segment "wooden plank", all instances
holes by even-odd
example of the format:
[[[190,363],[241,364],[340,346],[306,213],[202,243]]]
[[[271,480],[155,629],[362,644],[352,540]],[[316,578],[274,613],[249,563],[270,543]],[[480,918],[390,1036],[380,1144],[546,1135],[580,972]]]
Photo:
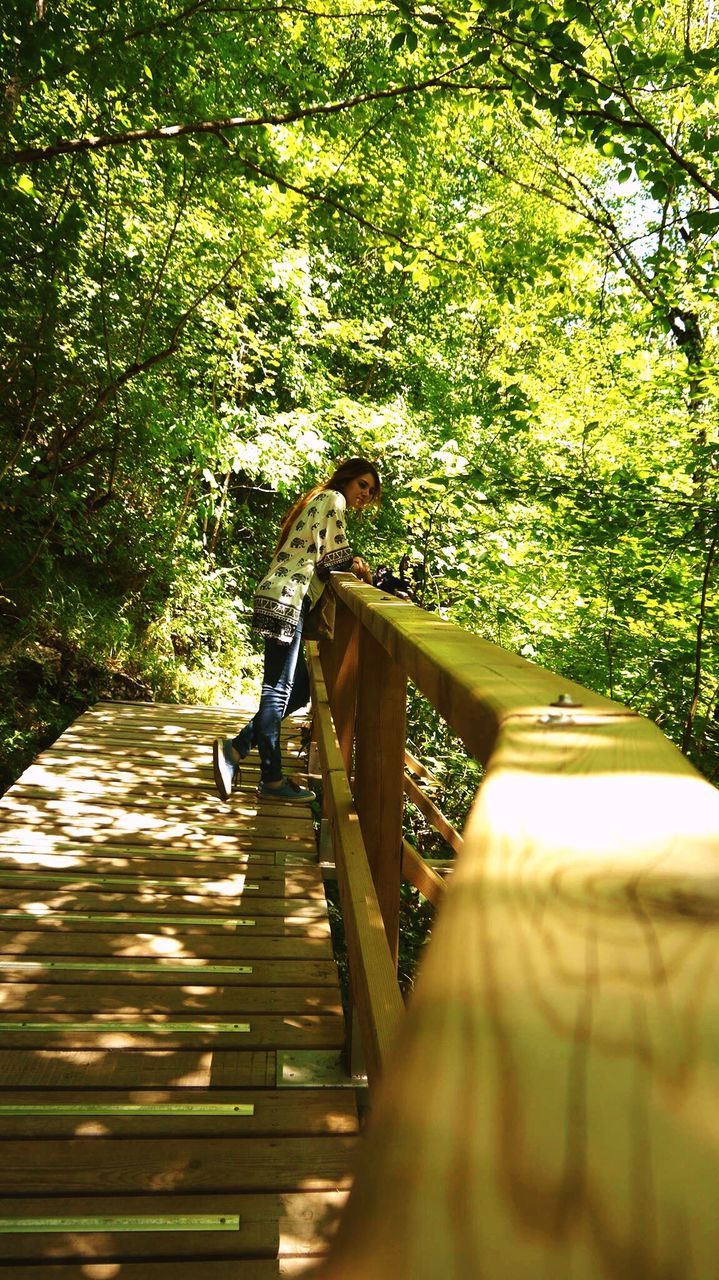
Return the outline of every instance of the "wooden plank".
[[[344,1043],[344,1024],[341,1016],[297,1014],[286,1015],[254,1014],[250,1017],[216,1012],[169,1013],[94,1013],[82,1015],[68,1013],[23,1011],[22,1013],[0,1012],[0,1037],[4,1050],[41,1050],[62,1051],[67,1049],[100,1048],[104,1050],[175,1049],[200,1048],[233,1049],[244,1052],[256,1049],[298,1048],[317,1049],[341,1049]]]
[[[294,902],[322,902],[322,891],[317,883],[311,888],[302,876],[296,877],[293,870],[285,869],[283,877],[276,876],[260,879],[253,871],[235,871],[223,867],[220,878],[209,875],[183,875],[175,877],[118,875],[110,874],[93,875],[74,870],[65,872],[45,871],[0,870],[0,884],[8,893],[15,889],[31,892],[79,893],[90,892],[113,894],[143,886],[152,891],[154,902],[180,903],[190,896],[199,904],[205,902],[205,908],[211,904],[219,909],[224,904],[234,911],[241,902],[243,912],[248,904],[262,900],[269,903],[274,900],[283,904]]]
[[[58,1091],[0,1090],[0,1127],[4,1138],[15,1139],[140,1136],[147,1137],[241,1137],[252,1135],[354,1134],[358,1132],[357,1110],[353,1091],[348,1089],[310,1089],[216,1090],[166,1088],[149,1090],[68,1090]],[[77,1108],[77,1114],[7,1114],[4,1108],[39,1108],[43,1106]],[[222,1105],[234,1107],[252,1105],[253,1115],[199,1114],[197,1108]],[[155,1108],[154,1114],[136,1115],[102,1114],[102,1108],[141,1104]],[[167,1105],[187,1107],[187,1114],[168,1114],[162,1110]]]
[[[316,862],[316,844],[313,832],[311,840],[294,836],[289,832],[283,835],[276,832],[253,842],[251,835],[241,829],[234,834],[230,831],[225,837],[209,828],[206,832],[186,834],[183,829],[179,831],[164,831],[150,835],[139,829],[132,834],[132,844],[146,848],[146,857],[169,852],[174,856],[179,852],[192,853],[199,850],[246,853],[256,848],[283,854],[297,854]],[[51,824],[43,821],[35,825],[22,826],[16,821],[4,823],[0,815],[0,845],[37,851],[43,849],[48,852],[67,844],[86,839],[88,848],[110,852],[128,849],[128,835],[120,830],[95,827],[79,820],[56,820]],[[54,831],[51,836],[44,835],[51,825]],[[3,833],[9,834],[10,840],[3,840]]]
[[[45,869],[49,871],[72,868],[98,874],[122,872],[136,876],[169,876],[175,879],[191,872],[197,875],[222,877],[231,863],[234,870],[248,872],[250,879],[278,879],[285,874],[284,866],[277,863],[277,854],[274,850],[256,851],[247,848],[203,853],[194,850],[186,851],[156,849],[151,846],[91,846],[88,850],[74,842],[55,841],[46,848],[34,852],[22,847],[16,839],[5,844],[0,840],[0,866],[4,870],[32,871]],[[292,870],[295,882],[316,887],[322,885],[322,876],[314,855],[314,861],[305,861]]]
[[[139,781],[134,785],[118,780],[80,780],[65,772],[55,774],[34,765],[15,783],[7,794],[13,798],[29,804],[45,805],[59,810],[68,799],[82,811],[88,806],[114,806],[182,815],[189,814],[199,819],[214,818],[220,801],[208,781],[203,788],[180,789],[156,783],[150,793],[146,783]],[[257,796],[255,788],[236,787],[232,794],[232,812],[240,811],[243,818],[255,817],[281,821],[292,817],[287,801]],[[303,808],[299,825],[311,825]],[[30,780],[42,777],[42,784]],[[222,816],[229,816],[224,810]]]
[[[362,834],[393,961],[397,964],[398,950],[403,812],[404,758],[406,735],[406,672],[364,628],[360,638],[359,654],[354,796]]]
[[[100,968],[97,962],[89,966],[86,955],[72,954],[28,957],[21,951],[14,955],[0,957],[0,977],[3,983],[27,982],[30,975],[35,982],[90,985],[115,983],[128,989],[157,985],[202,987],[221,985],[238,987],[270,985],[300,986],[319,985],[337,988],[337,969],[334,960],[272,959],[256,958],[241,968],[241,962],[221,961],[222,971],[218,972],[214,962],[200,960],[197,965],[171,967],[173,961],[151,956],[155,963],[142,968],[142,958],[124,958],[113,953]]]
[[[307,1256],[276,1259],[256,1258],[248,1260],[236,1259],[217,1261],[202,1259],[201,1268],[202,1280],[296,1280],[300,1277],[310,1279],[316,1272],[317,1260]],[[198,1263],[194,1258],[185,1262],[174,1260],[170,1262],[149,1260],[122,1262],[121,1280],[198,1280]],[[84,1260],[79,1262],[22,1266],[22,1280],[115,1280],[102,1272],[103,1264],[94,1266]],[[0,1265],[0,1280],[19,1280],[16,1262],[7,1267]]]
[[[12,822],[23,824],[56,821],[58,826],[77,824],[81,818],[91,822],[95,828],[115,830],[126,838],[132,832],[133,839],[140,842],[143,834],[159,840],[183,839],[190,840],[201,839],[207,828],[221,833],[236,830],[240,818],[253,818],[253,831],[267,837],[310,838],[313,828],[308,806],[298,806],[286,801],[284,813],[238,813],[235,805],[215,811],[215,799],[205,806],[165,802],[157,812],[150,813],[142,800],[137,798],[120,803],[118,797],[108,797],[107,804],[100,798],[76,799],[72,796],[55,799],[49,794],[40,798],[16,797],[11,788],[0,801],[0,816],[5,824]],[[223,804],[217,797],[216,805]]]
[[[0,931],[6,935],[27,930],[111,933],[117,931],[193,936],[206,929],[208,934],[219,931],[225,934],[253,930],[253,936],[264,934],[295,936],[298,922],[305,921],[307,936],[318,937],[326,933],[327,913],[315,899],[266,897],[244,895],[218,901],[188,892],[184,895],[169,895],[161,891],[148,895],[145,903],[139,898],[116,892],[79,893],[76,899],[71,892],[29,885],[22,891],[13,891],[6,913],[0,917]]]
[[[438,786],[440,785],[430,772],[426,766],[411,753],[407,747],[405,749],[405,770],[414,776],[426,780],[431,786]]]
[[[39,820],[31,822],[20,819],[5,822],[0,812],[0,847],[50,852],[84,845],[89,851],[100,850],[111,853],[136,849],[143,856],[163,855],[176,857],[181,852],[191,857],[204,851],[207,856],[211,854],[250,856],[261,851],[274,852],[279,849],[317,854],[314,833],[306,838],[293,837],[291,833],[263,835],[241,827],[223,833],[209,826],[202,839],[188,837],[182,832],[174,833],[169,839],[164,831],[149,835],[140,828],[130,833],[101,830],[95,826],[63,820],[50,825]]]
[[[128,1259],[143,1260],[167,1258],[168,1246],[182,1267],[181,1259],[201,1259],[203,1277],[205,1261],[213,1257],[285,1259],[300,1254],[310,1258],[324,1252],[346,1198],[346,1191],[304,1191],[300,1192],[170,1196],[156,1193],[152,1198],[152,1212],[158,1215],[217,1215],[240,1216],[239,1232],[177,1232],[168,1239],[168,1234],[109,1230],[82,1233],[83,1280],[92,1280],[89,1266],[105,1261],[123,1260],[123,1278]],[[2,1233],[0,1246],[5,1262],[23,1264],[22,1276],[26,1276],[25,1265],[53,1260],[50,1269],[31,1268],[49,1279],[60,1260],[77,1257],[79,1238],[69,1230],[18,1235]],[[133,1197],[111,1196],[72,1197],[65,1196],[32,1200],[32,1215],[54,1219],[77,1219],[105,1216],[132,1219],[147,1210],[147,1200]],[[0,1200],[0,1220],[29,1214],[30,1205],[18,1200]]]
[[[46,873],[43,869],[25,870],[16,874],[0,869],[0,882],[5,882],[0,902],[0,910],[18,910],[32,904],[60,910],[65,905],[78,911],[107,909],[142,913],[159,908],[171,915],[180,913],[202,915],[209,911],[217,918],[224,915],[247,915],[247,903],[250,915],[297,916],[314,920],[326,915],[326,902],[320,891],[320,883],[312,879],[313,892],[307,892],[306,882],[300,882],[305,892],[282,897],[287,873],[265,878],[255,870],[247,869],[246,882],[224,867],[216,877],[209,873],[192,878],[173,876],[142,879],[132,868],[124,879],[123,871],[92,873],[88,877],[78,876],[78,883],[84,886],[75,890],[73,880],[77,872]],[[232,892],[225,893],[221,890],[234,888],[237,883],[245,905],[239,906]],[[171,892],[177,883],[183,892]],[[220,886],[220,891],[211,892],[213,886]],[[248,884],[256,884],[257,888],[247,888]]]
[[[22,889],[5,889],[2,896],[6,914],[0,917],[0,927],[12,927],[12,921],[18,919],[12,913],[35,907],[36,923],[43,923],[49,911],[61,912],[66,909],[77,915],[90,912],[104,916],[110,913],[124,913],[126,923],[132,923],[136,915],[143,916],[143,923],[149,923],[153,913],[158,922],[193,924],[194,918],[221,926],[225,917],[229,923],[246,918],[260,921],[262,917],[273,918],[280,923],[285,919],[312,921],[326,921],[326,904],[314,896],[286,898],[253,893],[251,901],[244,897],[241,906],[232,898],[207,901],[205,896],[191,891],[178,895],[156,890],[143,896],[141,891],[133,895],[117,889],[73,892],[64,888],[30,883]]]
[[[155,718],[138,719],[137,712],[132,709],[125,718],[118,715],[117,704],[110,704],[107,720],[88,711],[64,732],[63,739],[84,738],[97,744],[107,739],[126,741],[137,747],[136,756],[160,746],[166,761],[179,747],[191,744],[206,755],[208,744],[215,736],[234,736],[237,731],[237,721],[216,717],[200,719],[183,724],[174,716],[171,705]],[[295,742],[300,747],[306,721],[299,721],[293,724],[282,726],[281,735],[283,743]]]
[[[74,934],[91,933],[127,933],[129,929],[146,937],[174,937],[174,928],[182,929],[184,936],[191,937],[195,934],[204,937],[224,936],[237,937],[239,933],[252,931],[252,936],[258,938],[296,938],[301,937],[330,938],[329,920],[325,918],[315,919],[304,915],[286,916],[238,914],[234,916],[175,915],[161,909],[150,915],[126,913],[78,913],[74,911],[60,911],[56,914],[37,916],[32,913],[0,916],[0,931],[5,937],[27,928],[52,936],[61,937],[68,931]]]
[[[44,915],[39,919],[31,913],[21,916],[0,916],[0,936],[9,937],[28,928],[49,938],[61,938],[69,931],[75,937],[88,933],[101,933],[105,938],[114,933],[136,933],[148,938],[170,938],[175,936],[175,929],[182,929],[183,937],[224,937],[237,938],[239,934],[252,932],[253,938],[281,938],[288,941],[298,938],[324,938],[328,942],[331,937],[329,919],[308,919],[297,916],[256,915],[237,912],[237,918],[218,916],[213,921],[209,915],[177,915],[161,908],[151,915],[126,914],[98,914],[94,917],[62,910],[58,915]],[[42,954],[52,954],[53,949],[51,941]]]
[[[140,1053],[118,1053],[101,1050],[32,1051],[0,1050],[0,1078],[3,1088],[37,1089],[42,1091],[62,1089],[149,1089],[171,1087],[181,1082],[186,1089],[243,1088],[274,1087],[276,1082],[276,1053],[268,1050],[203,1050],[146,1050]],[[61,1179],[57,1186],[65,1186]]]
[[[90,1195],[99,1187],[111,1186],[117,1195],[161,1192],[179,1194],[309,1190],[333,1190],[349,1186],[355,1138],[340,1133],[332,1136],[266,1137],[195,1139],[165,1137],[161,1144],[152,1139],[52,1139],[42,1144],[41,1154],[33,1142],[0,1140],[0,1195],[49,1195],[61,1187],[64,1194]]]
[[[74,936],[100,933],[106,937],[113,934],[140,933],[146,939],[154,939],[153,945],[156,951],[165,946],[171,947],[171,943],[161,943],[158,939],[174,939],[177,928],[181,929],[185,943],[192,938],[219,936],[237,937],[250,929],[256,938],[293,940],[297,938],[332,939],[327,917],[254,915],[219,917],[213,920],[209,916],[185,917],[169,914],[163,923],[161,910],[155,915],[88,913],[61,912],[38,918],[31,913],[0,918],[0,935],[9,936],[29,927],[47,936],[61,938],[67,931]],[[46,951],[52,954],[54,949],[51,944]]]
[[[35,1013],[45,1011],[85,1013],[122,1011],[150,1013],[192,1011],[250,1015],[259,1013],[341,1015],[342,1010],[338,986],[300,986],[228,986],[224,977],[221,985],[198,985],[183,980],[181,985],[152,985],[148,982],[136,990],[127,982],[114,985],[99,983],[7,983],[0,980],[0,1016],[27,1008]]]
[[[124,718],[118,711],[118,704],[110,703],[106,719],[92,710],[85,713],[67,730],[65,734],[86,735],[99,742],[103,737],[126,736],[137,742],[140,749],[161,745],[167,759],[179,745],[191,742],[206,752],[208,742],[217,736],[234,736],[238,731],[238,725],[243,725],[251,718],[248,714],[235,718],[221,716],[197,717],[184,723],[175,715],[171,704],[165,706],[156,717],[138,717],[136,709],[130,709]],[[282,741],[301,743],[307,722],[305,717],[285,722],[281,728]]]
[[[229,963],[252,962],[256,959],[332,959],[331,941],[325,937],[275,937],[251,936],[251,929],[231,936],[196,933],[178,927],[172,936],[160,937],[132,931],[120,933],[76,933],[48,934],[33,928],[19,930],[15,936],[0,932],[0,956],[21,958],[60,957],[67,955],[124,958],[196,959]]]
[[[34,1013],[24,1012],[0,1014],[0,1032],[4,1049],[73,1049],[77,1048],[130,1049],[168,1049],[201,1048],[234,1049],[244,1052],[258,1048],[342,1048],[344,1029],[341,1017],[303,1014],[280,1015],[264,1014],[243,1015],[205,1012],[183,1013],[103,1013],[79,1014],[52,1012]]]
[[[112,915],[100,914],[90,917],[71,912],[63,912],[56,915],[45,916],[38,920],[30,914],[22,917],[7,917],[0,921],[0,934],[9,935],[32,924],[33,930],[51,937],[62,937],[67,930],[73,935],[102,933],[105,937],[114,933],[141,932],[143,937],[155,939],[155,948],[162,946],[156,939],[173,939],[177,927],[182,928],[184,940],[206,936],[236,936],[251,928],[255,937],[293,939],[309,935],[314,938],[331,938],[327,917],[315,919],[299,916],[284,917],[270,916],[217,919],[213,921],[209,917],[199,916],[194,924],[191,917],[170,916],[163,924],[160,916],[121,915],[116,918]],[[48,949],[52,955],[53,949],[51,945]]]

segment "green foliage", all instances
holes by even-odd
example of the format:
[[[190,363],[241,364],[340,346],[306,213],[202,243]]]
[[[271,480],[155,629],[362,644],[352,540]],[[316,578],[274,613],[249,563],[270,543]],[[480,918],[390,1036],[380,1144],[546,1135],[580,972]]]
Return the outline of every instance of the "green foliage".
[[[226,698],[257,679],[258,650],[245,624],[252,593],[290,500],[350,452],[377,458],[388,493],[379,515],[352,530],[355,546],[373,562],[395,563],[411,547],[422,568],[421,603],[495,641],[646,711],[714,777],[719,748],[716,590],[718,157],[712,125],[717,83],[716,18],[708,5],[507,0],[460,6],[358,3],[225,9],[147,0],[107,8],[74,0],[66,6],[20,6],[7,20],[0,47],[5,92],[0,214],[6,304],[0,317],[4,414],[0,429],[0,532],[7,549],[2,597],[8,737],[14,767],[103,683],[126,674],[140,696]],[[442,778],[464,778],[457,749],[417,713],[417,731]],[[89,688],[52,658],[36,689],[23,691],[23,655],[33,643],[74,660]],[[468,798],[474,777],[447,791]]]

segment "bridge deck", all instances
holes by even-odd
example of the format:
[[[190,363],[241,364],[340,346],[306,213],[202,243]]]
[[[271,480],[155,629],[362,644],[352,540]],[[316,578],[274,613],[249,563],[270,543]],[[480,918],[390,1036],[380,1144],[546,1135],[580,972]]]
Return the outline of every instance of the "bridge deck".
[[[213,794],[210,751],[211,736],[235,731],[238,711],[166,705],[99,704],[83,716],[32,765],[0,802],[0,1104],[0,1275],[57,1280],[83,1276],[144,1280],[241,1280],[310,1274],[313,1257],[323,1252],[349,1183],[349,1164],[358,1129],[354,1092],[340,1087],[301,1087],[318,1068],[338,1063],[345,1030],[310,810],[256,798],[257,757],[245,761],[242,783],[227,806]],[[296,726],[290,724],[286,746],[296,748]]]

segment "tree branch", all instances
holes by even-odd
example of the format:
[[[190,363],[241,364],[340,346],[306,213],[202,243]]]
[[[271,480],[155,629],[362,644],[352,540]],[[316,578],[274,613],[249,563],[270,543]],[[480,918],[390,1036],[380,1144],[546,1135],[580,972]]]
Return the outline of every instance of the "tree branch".
[[[169,358],[177,352],[180,333],[191,317],[205,300],[223,284],[245,254],[244,249],[233,258],[219,279],[212,282],[202,293],[197,296],[176,323],[166,347],[141,361],[135,361],[113,380],[100,390],[95,400],[87,412],[72,425],[58,443],[50,452],[50,457],[57,456],[78,438],[89,423],[95,419],[110,397],[114,397],[119,389],[129,381]]]
[[[153,25],[134,28],[109,41],[105,36],[88,46],[84,53],[84,57],[90,57],[100,51],[105,55],[140,38],[157,35],[191,19],[197,13],[206,17],[224,17],[230,15],[251,16],[279,15],[286,13],[336,21],[360,19],[369,21],[394,11],[390,7],[381,7],[333,12],[326,10],[319,10],[292,4],[259,5],[255,6],[225,5],[209,7],[209,0],[196,0],[191,4]],[[69,62],[55,66],[52,76],[38,75],[17,87],[18,93],[24,93],[39,83],[51,84],[75,69]]]
[[[180,222],[188,204],[192,185],[197,175],[195,170],[188,180],[186,159],[183,163],[182,185],[180,191],[174,220],[166,242],[162,258],[145,311],[135,348],[135,361],[139,360],[151,312],[161,284],[169,259],[173,244],[177,234]]]
[[[315,191],[298,185],[262,166],[256,164],[235,151],[234,156],[244,167],[274,183],[280,185],[310,201],[325,204],[339,212],[345,214],[362,226],[381,237],[389,239],[414,252],[425,253],[436,260],[455,266],[467,267],[469,263],[462,259],[450,257],[436,252],[427,246],[407,240],[399,233],[385,227],[381,227],[362,216],[343,201],[339,201],[324,193]]]
[[[695,181],[697,185],[714,198],[719,200],[719,188],[703,175],[694,162],[681,155],[675,146],[662,132],[637,106],[620,81],[619,87],[604,81],[590,72],[560,56],[553,48],[539,45],[527,39],[509,36],[507,32],[491,28],[487,28],[508,46],[520,48],[534,58],[544,57],[577,79],[606,91],[613,97],[622,99],[634,114],[634,119],[627,118],[605,109],[572,106],[571,101],[565,100],[564,106],[566,113],[574,119],[590,118],[608,123],[621,132],[633,133],[642,132],[651,136],[672,159],[676,165]],[[533,92],[546,96],[546,86],[532,84],[531,71],[525,73],[519,68],[501,60],[499,64],[508,75],[518,80]]]
[[[121,425],[120,413],[109,334],[109,327],[107,321],[106,290],[106,271],[110,197],[110,166],[108,162],[107,168],[101,258],[100,289],[100,309],[108,376],[113,387],[112,396],[115,419],[112,453],[106,490],[107,498],[112,496],[119,452]]]
[[[283,113],[272,113],[251,117],[229,117],[221,120],[189,122],[102,135],[65,139],[46,147],[32,147],[0,154],[0,164],[9,166],[53,159],[59,155],[95,152],[108,147],[137,145],[142,142],[169,141],[184,137],[200,135],[216,135],[238,129],[283,125],[306,119],[333,115],[372,102],[405,97],[434,88],[458,89],[461,85],[445,83],[447,77],[462,69],[465,63],[438,76],[419,82],[385,89],[334,102],[314,105]],[[507,87],[488,83],[485,88],[492,91]],[[472,90],[483,87],[473,85]]]

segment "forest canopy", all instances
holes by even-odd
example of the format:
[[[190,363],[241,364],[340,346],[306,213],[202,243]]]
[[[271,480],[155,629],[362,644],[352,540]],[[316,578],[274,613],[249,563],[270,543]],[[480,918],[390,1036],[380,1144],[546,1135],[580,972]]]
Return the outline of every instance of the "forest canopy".
[[[423,607],[651,715],[712,779],[719,775],[717,323],[719,319],[719,18],[708,1],[475,0],[454,5],[388,0],[309,0],[305,3],[37,0],[7,13],[0,43],[3,80],[0,225],[4,284],[0,474],[5,782],[95,694],[213,700],[233,696],[258,667],[247,611],[283,514],[300,491],[326,477],[339,457],[360,453],[377,460],[387,492],[379,515],[354,529],[354,545],[375,565],[414,555]]]

